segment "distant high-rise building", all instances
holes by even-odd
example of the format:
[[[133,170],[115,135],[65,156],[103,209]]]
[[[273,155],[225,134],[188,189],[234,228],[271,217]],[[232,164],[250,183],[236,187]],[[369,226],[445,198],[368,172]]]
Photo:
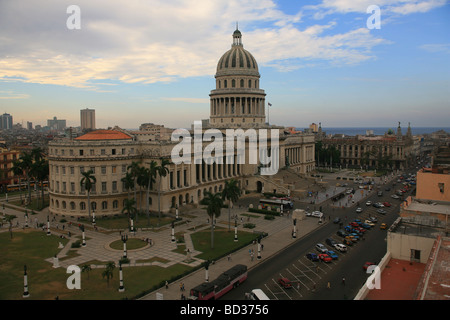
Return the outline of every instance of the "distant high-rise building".
[[[316,123],[311,123],[309,127],[311,130],[312,128],[312,132],[314,133],[317,133],[318,131],[318,127]]]
[[[27,128],[28,130],[32,130],[33,129],[33,125],[32,122],[27,121]]]
[[[47,120],[47,125],[50,129],[51,130],[63,131],[66,127],[66,120],[61,120],[56,118],[58,117],[54,117],[53,119]]]
[[[95,109],[89,109],[88,108],[80,110],[81,128],[83,130],[88,129],[92,130],[96,129],[95,124]]]
[[[13,127],[13,118],[10,114],[4,113],[4,114],[0,116],[0,129],[12,129]]]

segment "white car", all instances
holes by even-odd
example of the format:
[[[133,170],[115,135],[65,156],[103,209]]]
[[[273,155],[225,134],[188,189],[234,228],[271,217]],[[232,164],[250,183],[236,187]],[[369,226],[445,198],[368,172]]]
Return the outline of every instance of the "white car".
[[[371,201],[367,201],[366,204],[366,206],[368,206],[372,205],[372,202]]]
[[[375,226],[376,225],[372,222],[374,221],[369,220],[365,220],[365,223],[371,226]]]
[[[311,214],[312,217],[316,217],[321,218],[323,217],[323,213],[319,211],[313,211]]]
[[[347,247],[343,244],[336,244],[335,246],[336,250],[340,251],[341,252],[345,252],[347,251]]]
[[[320,243],[316,245],[316,248],[319,252],[324,253],[325,253],[329,250],[322,244]]]
[[[363,211],[361,207],[358,207],[356,210],[357,213],[361,213]]]

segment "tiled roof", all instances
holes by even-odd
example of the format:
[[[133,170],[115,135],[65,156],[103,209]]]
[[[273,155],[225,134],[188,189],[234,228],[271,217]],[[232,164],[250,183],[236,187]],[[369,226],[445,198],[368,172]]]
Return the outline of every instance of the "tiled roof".
[[[124,140],[131,139],[133,138],[129,135],[119,131],[113,130],[97,130],[85,134],[79,137],[75,138],[75,140]]]

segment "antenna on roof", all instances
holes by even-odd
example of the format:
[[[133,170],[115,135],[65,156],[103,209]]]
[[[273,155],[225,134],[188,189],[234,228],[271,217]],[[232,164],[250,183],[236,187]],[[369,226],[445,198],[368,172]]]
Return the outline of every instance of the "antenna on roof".
[[[238,30],[238,22],[236,20],[236,30]]]

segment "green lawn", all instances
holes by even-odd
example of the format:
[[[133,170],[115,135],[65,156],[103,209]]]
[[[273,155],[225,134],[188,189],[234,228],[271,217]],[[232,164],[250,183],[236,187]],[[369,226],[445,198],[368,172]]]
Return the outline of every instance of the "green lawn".
[[[156,266],[134,267],[123,267],[125,292],[118,292],[119,280],[119,270],[117,266],[108,286],[107,279],[102,277],[103,269],[93,269],[88,273],[81,273],[81,289],[68,290],[66,283],[69,276],[64,268],[53,268],[51,263],[44,260],[53,257],[59,250],[58,245],[61,240],[64,244],[67,240],[54,236],[47,236],[45,232],[32,230],[13,232],[13,239],[10,239],[9,232],[0,233],[0,244],[2,248],[2,258],[0,266],[0,300],[9,300],[22,299],[23,289],[23,275],[24,265],[27,264],[30,299],[46,300],[53,299],[57,296],[61,299],[74,300],[116,300],[135,297],[141,293],[178,276],[188,271],[190,267],[182,265],[176,265],[166,268]]]
[[[234,230],[229,231],[226,229],[216,227],[214,234],[214,248],[211,250],[211,228],[191,234],[191,238],[193,242],[195,249],[204,253],[202,253],[196,256],[198,258],[208,260],[215,260],[241,248],[249,244],[259,236],[251,232],[238,231],[238,241],[234,242]]]
[[[125,292],[118,292],[119,280],[119,270],[118,265],[114,270],[113,277],[109,282],[101,276],[104,269],[93,269],[88,273],[84,271],[81,275],[81,289],[67,289],[66,281],[72,275],[67,273],[65,268],[53,268],[53,264],[44,260],[52,257],[59,252],[58,246],[59,242],[66,244],[68,240],[62,239],[55,235],[47,236],[45,232],[32,229],[23,230],[14,230],[12,240],[9,232],[0,233],[0,243],[2,250],[2,256],[0,266],[0,300],[21,300],[23,292],[23,275],[24,265],[27,265],[29,290],[31,297],[27,299],[48,300],[54,299],[57,295],[59,299],[74,300],[109,300],[130,299],[147,292],[155,290],[167,280],[171,282],[195,268],[179,264],[166,268],[157,266],[127,267],[123,268]],[[238,242],[234,242],[234,231],[217,227],[214,233],[214,249],[211,249],[211,234],[210,229],[199,231],[191,235],[195,249],[204,252],[196,257],[203,259],[216,260],[238,249],[247,245],[257,238],[257,234],[242,231],[238,233]],[[117,240],[118,250],[123,250],[123,241]],[[134,244],[129,239],[126,246],[129,250]],[[71,249],[72,254],[76,255],[76,249]],[[143,241],[139,240],[139,245]]]

